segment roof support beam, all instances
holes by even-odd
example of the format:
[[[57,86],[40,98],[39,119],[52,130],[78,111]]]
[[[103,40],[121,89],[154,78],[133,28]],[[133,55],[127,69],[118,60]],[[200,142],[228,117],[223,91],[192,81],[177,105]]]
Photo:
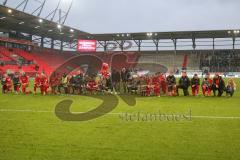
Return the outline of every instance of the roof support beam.
[[[140,52],[141,50],[141,46],[142,40],[134,40],[134,41],[138,47],[138,51]]]
[[[177,39],[175,38],[173,39],[172,39],[174,46],[174,55],[173,59],[174,73],[176,70],[176,62],[175,61],[177,60],[175,60],[177,52]]]
[[[194,36],[192,39],[192,47],[195,52],[196,49],[196,38]]]
[[[233,37],[233,52],[235,52],[235,47],[236,39],[237,38]]]
[[[46,0],[45,0],[42,2],[38,1],[40,4],[41,2],[40,6],[31,13],[33,16],[39,9],[38,15],[37,13],[38,18],[41,14],[44,6],[45,6]]]
[[[159,39],[153,39],[153,41],[156,47],[156,51],[160,50],[159,49]]]
[[[24,6],[22,10],[24,12],[29,1],[30,0],[24,0],[20,3],[19,4],[15,9],[19,9],[23,4]]]
[[[5,0],[3,3],[4,6],[7,4],[8,0]]]

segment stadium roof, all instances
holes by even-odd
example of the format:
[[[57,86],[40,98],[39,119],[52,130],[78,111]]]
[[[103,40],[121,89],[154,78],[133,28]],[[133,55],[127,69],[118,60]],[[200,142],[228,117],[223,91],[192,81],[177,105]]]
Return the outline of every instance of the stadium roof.
[[[188,39],[197,38],[195,39],[202,38],[227,38],[240,37],[240,33],[239,35],[240,30],[210,30],[208,31],[190,31],[170,32],[158,32],[150,33],[152,32],[144,33],[128,33],[108,34],[95,34],[94,37],[98,40],[104,41],[105,40],[135,40],[162,39]]]
[[[85,38],[89,38],[91,34],[66,26],[57,26],[60,24],[44,19],[39,20],[41,19],[40,18],[33,15],[7,7],[1,5],[0,8],[0,31],[9,32],[13,31],[26,33],[38,36],[52,38],[56,40],[71,41],[72,39]]]
[[[104,34],[92,34],[78,30],[68,26],[57,26],[60,24],[44,19],[40,19],[39,17],[20,11],[7,7],[0,5],[0,31],[9,32],[14,31],[21,32],[43,37],[50,38],[57,40],[61,40],[66,42],[70,42],[77,39],[95,39],[99,41],[126,40],[142,40],[165,39],[177,39],[210,38],[229,38],[240,37],[239,30],[220,30],[198,31],[189,31],[171,32],[137,33],[126,33]],[[11,12],[8,12],[10,8]]]

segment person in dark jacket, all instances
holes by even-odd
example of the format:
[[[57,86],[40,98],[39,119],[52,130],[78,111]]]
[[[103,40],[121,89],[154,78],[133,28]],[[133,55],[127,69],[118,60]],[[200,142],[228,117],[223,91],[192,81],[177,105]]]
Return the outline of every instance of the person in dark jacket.
[[[193,79],[192,77],[191,81],[192,95],[195,96],[197,96],[199,93],[200,80],[197,74],[194,74]]]
[[[15,73],[13,78],[13,82],[14,90],[15,94],[19,94],[20,92],[21,83],[20,82],[20,78],[18,73]]]
[[[121,76],[119,72],[114,69],[113,70],[113,71],[111,75],[112,81],[112,85],[116,93],[119,93],[120,91],[120,86]]]
[[[1,80],[2,89],[2,93],[5,94],[7,91],[7,76],[8,78],[7,74],[4,74]]]
[[[167,77],[166,79],[168,87],[168,95],[170,96],[174,96],[176,93],[176,79],[174,75],[173,76],[173,72],[170,72],[170,73]]]
[[[122,68],[121,74],[121,78],[122,86],[124,90],[124,93],[127,93],[127,84],[129,76],[129,72],[130,71],[126,70],[126,68]]]
[[[84,77],[82,73],[79,73],[76,77],[76,88],[78,92],[78,94],[82,94],[83,93],[84,85],[85,87],[85,82]]]
[[[179,88],[182,89],[183,89],[184,96],[188,96],[189,94],[189,93],[188,89],[190,85],[190,81],[186,73],[187,72],[182,72],[182,75],[180,79],[179,80],[179,85],[177,85],[177,95],[179,95]]]
[[[212,89],[215,97],[216,95],[216,91],[218,91],[218,95],[216,96],[221,97],[225,89],[225,83],[222,77],[220,76],[218,75],[220,74],[215,74],[215,77],[213,79],[213,84]]]

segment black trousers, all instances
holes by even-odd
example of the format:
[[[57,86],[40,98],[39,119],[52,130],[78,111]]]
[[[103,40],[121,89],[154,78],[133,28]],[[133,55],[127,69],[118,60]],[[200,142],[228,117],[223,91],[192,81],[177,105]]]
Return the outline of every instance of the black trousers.
[[[180,85],[177,85],[177,95],[179,95],[179,89],[183,89],[184,96],[189,96],[189,94],[188,87]]]
[[[59,85],[58,86],[58,92],[61,93],[61,88],[65,88],[64,89],[65,94],[68,94],[68,87],[62,84],[61,84]]]
[[[221,97],[224,91],[224,89],[222,89],[218,87],[218,88],[215,86],[212,87],[212,88],[214,96],[216,96],[216,92],[217,90],[218,94],[217,96],[220,97]]]
[[[234,90],[229,90],[231,91],[226,91],[226,94],[231,96],[231,98],[234,94]]]
[[[7,87],[8,86],[4,85],[2,87],[2,93],[5,94],[7,89]]]
[[[120,82],[114,82],[113,80],[112,85],[113,83],[113,88],[114,88],[116,92],[120,92]]]

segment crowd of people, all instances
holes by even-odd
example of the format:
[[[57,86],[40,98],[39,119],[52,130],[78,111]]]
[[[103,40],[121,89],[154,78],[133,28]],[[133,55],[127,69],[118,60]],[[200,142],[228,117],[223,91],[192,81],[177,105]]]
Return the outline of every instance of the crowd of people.
[[[216,71],[223,72],[239,72],[240,70],[240,53],[234,53],[230,51],[226,51],[222,50],[224,51],[216,51],[215,55],[211,53],[207,54],[202,54],[200,58],[200,69],[208,68],[208,71],[213,72],[218,72]]]
[[[224,80],[219,74],[215,74],[214,78],[210,78],[210,74],[206,74],[202,82],[197,74],[190,78],[188,77],[186,72],[183,71],[181,76],[177,83],[177,80],[171,71],[168,75],[161,73],[157,73],[153,75],[145,74],[140,75],[130,72],[128,69],[124,68],[120,71],[114,70],[110,73],[107,71],[102,71],[98,74],[87,75],[87,74],[80,73],[76,75],[69,75],[65,74],[58,76],[54,76],[48,77],[43,73],[37,73],[34,78],[33,93],[30,89],[30,80],[28,76],[24,73],[16,73],[12,75],[4,74],[1,80],[2,88],[2,93],[7,94],[5,93],[13,92],[17,94],[21,93],[26,94],[36,93],[40,91],[42,95],[51,94],[77,94],[81,95],[106,94],[106,93],[113,94],[139,94],[143,96],[157,96],[159,97],[163,95],[172,96],[179,96],[179,90],[183,90],[183,96],[190,96],[189,87],[192,92],[192,96],[199,96],[201,88],[203,96],[222,96],[225,91],[227,96],[233,96],[234,92],[236,89],[236,84],[233,79],[228,80],[226,86]]]

